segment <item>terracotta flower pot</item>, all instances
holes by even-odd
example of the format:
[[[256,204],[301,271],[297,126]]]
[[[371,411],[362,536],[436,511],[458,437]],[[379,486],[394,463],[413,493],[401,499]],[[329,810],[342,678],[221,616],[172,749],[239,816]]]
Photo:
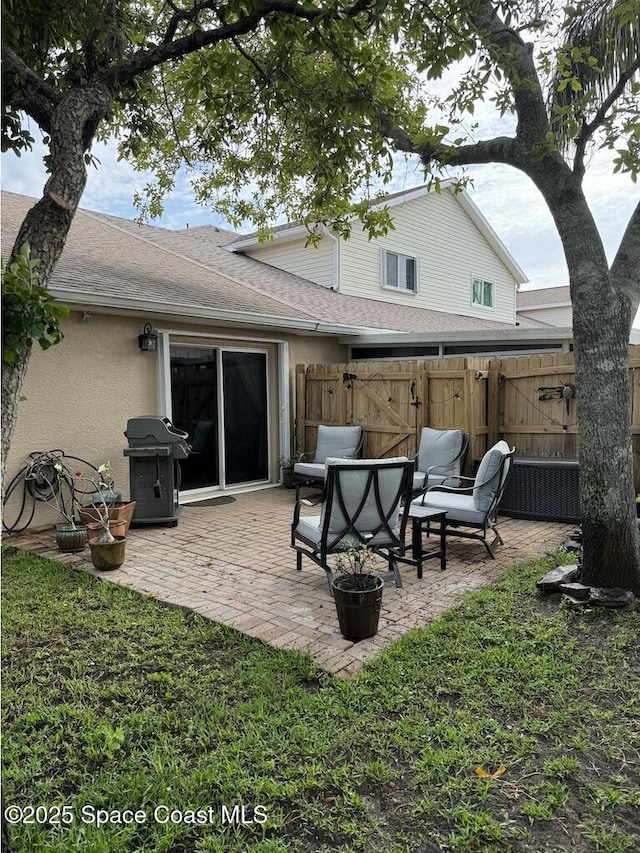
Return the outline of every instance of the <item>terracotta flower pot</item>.
[[[109,516],[111,520],[124,520],[126,524],[123,536],[127,535],[136,505],[136,501],[130,501],[128,502],[116,502],[109,505]],[[78,516],[83,523],[88,524],[94,521],[98,521],[102,514],[99,508],[93,507],[83,507],[78,510]]]
[[[118,520],[109,520],[109,530],[114,537],[125,537],[127,524],[125,519]],[[88,536],[88,540],[90,544],[99,539],[104,529],[103,525],[99,522],[95,521],[87,524]]]
[[[125,549],[126,541],[125,537],[118,536],[114,542],[110,543],[105,543],[89,542],[92,563],[97,570],[108,571],[119,569],[123,563],[125,558]]]

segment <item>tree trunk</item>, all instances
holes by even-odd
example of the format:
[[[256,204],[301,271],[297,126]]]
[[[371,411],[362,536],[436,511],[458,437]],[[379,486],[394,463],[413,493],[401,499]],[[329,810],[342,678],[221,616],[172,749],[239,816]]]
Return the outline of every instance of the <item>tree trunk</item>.
[[[580,501],[583,538],[583,584],[602,587],[619,587],[640,593],[640,551],[635,503],[628,366],[628,338],[632,319],[630,299],[613,282],[600,236],[577,178],[567,171],[551,170],[537,183],[543,191],[561,236],[569,273],[572,304],[580,466]]]
[[[4,492],[6,461],[17,418],[17,410],[30,356],[30,350],[26,350],[15,364],[2,361],[2,396],[3,400],[2,433],[1,447],[2,455],[1,465],[2,487],[2,495],[4,499]]]
[[[52,117],[51,148],[51,175],[44,189],[43,196],[26,215],[14,245],[9,263],[25,241],[29,241],[32,257],[39,259],[38,275],[41,286],[47,287],[56,264],[62,252],[77,208],[84,190],[87,176],[84,155],[90,147],[99,122],[111,103],[113,95],[103,84],[92,88],[73,90],[58,104]],[[2,363],[3,420],[2,429],[2,483],[4,488],[6,462],[17,418],[17,408],[30,357],[28,348],[15,365]]]

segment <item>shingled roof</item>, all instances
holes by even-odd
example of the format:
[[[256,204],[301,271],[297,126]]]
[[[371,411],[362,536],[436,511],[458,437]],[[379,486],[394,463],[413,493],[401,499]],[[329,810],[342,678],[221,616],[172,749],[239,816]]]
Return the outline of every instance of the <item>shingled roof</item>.
[[[571,304],[570,291],[569,286],[560,286],[556,287],[552,287],[518,291],[516,299],[517,310],[528,308],[539,308],[555,306],[565,306]]]
[[[254,259],[231,252],[225,247],[238,239],[238,234],[211,226],[205,226],[175,231],[156,226],[142,225],[126,219],[79,209],[76,214],[63,252],[50,282],[51,291],[69,304],[88,304],[124,310],[146,310],[181,318],[203,317],[248,325],[258,317],[268,325],[321,331],[337,334],[378,331],[433,332],[515,329],[511,324],[387,303],[377,300],[343,295]],[[2,196],[2,252],[7,255],[26,213],[36,199],[3,191]],[[545,328],[546,324],[522,318],[520,327]]]

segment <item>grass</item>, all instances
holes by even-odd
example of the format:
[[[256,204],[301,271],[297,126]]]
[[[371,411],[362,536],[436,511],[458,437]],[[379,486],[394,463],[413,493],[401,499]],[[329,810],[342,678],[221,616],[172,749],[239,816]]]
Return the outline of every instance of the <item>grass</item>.
[[[15,852],[81,850],[85,853],[357,853],[413,853],[450,852],[615,853],[639,849],[640,686],[637,612],[577,612],[537,596],[535,580],[556,562],[552,558],[513,568],[501,583],[474,594],[424,629],[415,630],[379,656],[352,682],[343,682],[318,670],[307,656],[273,649],[234,631],[49,560],[21,554],[5,557],[3,600],[3,806],[18,805],[22,821],[9,827]]]

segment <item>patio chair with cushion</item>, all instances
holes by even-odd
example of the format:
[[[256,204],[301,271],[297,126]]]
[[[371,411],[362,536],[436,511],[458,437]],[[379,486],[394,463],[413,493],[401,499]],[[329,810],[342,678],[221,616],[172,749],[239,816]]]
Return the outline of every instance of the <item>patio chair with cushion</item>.
[[[504,543],[497,529],[497,511],[511,467],[515,449],[510,449],[506,441],[500,441],[487,451],[482,459],[475,478],[459,477],[460,482],[469,484],[455,487],[444,484],[428,487],[423,494],[412,501],[412,505],[418,505],[446,511],[445,534],[467,538],[478,539],[483,542],[491,558],[495,559],[495,547]],[[492,543],[486,541],[489,533],[495,534]],[[475,529],[480,532],[470,532]]]
[[[460,477],[469,443],[469,434],[460,430],[437,430],[429,428],[423,428],[418,453],[415,458],[415,468],[413,482],[414,493],[435,485],[439,485],[446,481],[453,486],[459,485],[455,480]]]
[[[316,486],[320,488],[324,486],[326,475],[326,458],[355,459],[361,454],[364,438],[364,434],[360,426],[338,426],[318,425],[317,442],[312,461],[300,461],[294,465],[294,481],[296,488],[296,500],[299,499],[300,488],[304,486]]]
[[[332,572],[327,558],[354,545],[366,546],[387,560],[397,586],[403,586],[396,558],[403,556],[405,551],[405,534],[411,494],[413,463],[405,457],[378,460],[356,460],[330,459],[326,460],[327,478],[322,498],[317,503],[302,499],[296,502],[291,530],[291,547],[296,550],[297,571],[301,571],[303,554],[325,570],[331,592]],[[320,515],[301,516],[302,506],[322,506]]]

